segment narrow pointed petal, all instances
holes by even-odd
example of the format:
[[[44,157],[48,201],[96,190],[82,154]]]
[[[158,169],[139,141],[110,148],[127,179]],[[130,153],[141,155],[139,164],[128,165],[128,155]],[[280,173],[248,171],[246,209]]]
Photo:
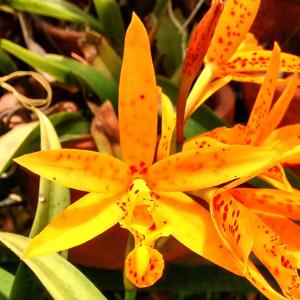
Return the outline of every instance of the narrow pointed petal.
[[[48,179],[64,186],[84,191],[100,193],[105,192],[110,193],[126,191],[130,183],[130,172],[127,166],[121,161],[109,155],[99,153],[92,151],[68,149],[59,149],[61,150],[42,151],[24,155],[14,160],[17,163],[44,178]]]
[[[272,214],[284,216],[288,217],[295,220],[300,220],[300,192],[295,189],[292,193],[274,189],[269,189],[241,188],[237,188],[230,191],[230,192],[234,197],[236,199],[246,207],[263,213],[267,211]]]
[[[254,72],[253,73],[249,72],[247,73],[230,73],[230,77],[231,76],[233,81],[242,82],[247,82],[252,83],[261,84],[263,83],[265,78],[264,73],[260,73]],[[288,79],[286,78],[278,78],[277,81],[277,85],[286,86],[288,82]],[[219,76],[228,76],[228,73],[226,72],[221,72],[220,71]],[[298,80],[298,85],[300,84],[300,80]]]
[[[188,97],[187,102],[185,116],[185,120],[195,112],[207,99],[224,86],[232,80],[232,78],[230,75],[219,78],[211,82],[209,81],[213,78],[208,77],[213,74],[209,74],[208,73],[207,78],[200,77],[204,75],[201,73],[197,80]],[[207,80],[207,86],[205,86],[203,90],[202,90],[204,83],[205,85],[205,80]],[[198,86],[198,82],[199,80],[199,84]]]
[[[277,128],[285,114],[288,108],[290,103],[294,96],[297,88],[298,82],[298,74],[293,74],[295,75],[291,76],[285,89],[279,98],[273,106],[268,115],[266,120],[261,134],[263,139],[268,136],[271,132]]]
[[[259,149],[249,146],[230,146],[223,144],[223,147],[197,149],[183,152],[170,156],[158,162],[151,166],[147,174],[147,182],[150,188],[165,191],[191,191],[218,185],[238,178],[250,176],[258,174],[264,169],[271,165],[274,160],[277,156],[275,152]]]
[[[147,167],[152,163],[154,155],[157,135],[157,119],[158,93],[152,61],[148,35],[142,23],[134,13],[126,34],[124,52],[119,89],[119,112],[120,138],[123,160],[131,167],[139,168],[141,162]]]
[[[258,259],[262,262],[272,275],[277,282],[285,296],[290,299],[296,299],[300,298],[300,280],[297,271],[297,262],[296,258],[287,252],[287,246],[280,241],[280,237],[269,227],[265,224],[252,212],[248,211],[248,217],[251,224],[254,235],[255,236],[253,248],[253,252]]]
[[[135,285],[140,288],[148,287],[152,285],[161,278],[164,267],[164,261],[162,255],[156,250],[148,246],[142,245],[135,248],[127,257],[125,263],[125,269],[126,277]]]
[[[276,300],[285,300],[286,298],[284,297],[272,288],[269,283],[258,270],[253,263],[249,262],[245,276],[253,285],[255,287],[266,297],[269,299]]]
[[[217,23],[223,8],[223,0],[215,0],[211,2],[211,7],[202,19],[197,25],[191,37],[185,57],[183,64],[182,70],[179,81],[179,88],[177,104],[177,135],[178,141],[183,142],[183,134],[184,120],[186,101],[192,84],[196,77],[199,73],[204,61],[205,56],[209,46]]]
[[[207,144],[212,144],[210,143],[204,143],[204,142],[206,138],[213,139],[222,143],[230,145],[236,145],[240,144],[240,145],[244,144],[244,140],[243,137],[245,130],[246,126],[239,124],[238,124],[231,128],[223,127],[219,127],[212,130],[199,135],[193,138],[192,138],[185,142],[183,149],[192,149],[201,148]]]
[[[214,139],[203,135],[195,138],[193,138],[184,143],[182,150],[183,152],[197,149],[207,149],[211,148],[215,149],[220,148],[220,149],[225,145],[216,139]]]
[[[269,64],[268,69],[266,73],[264,82],[260,89],[253,107],[247,124],[246,133],[246,143],[253,145],[258,145],[261,141],[261,137],[262,129],[264,128],[267,117],[270,110],[274,95],[276,86],[276,81],[277,79],[280,60],[280,50],[279,46],[275,43],[271,58]]]
[[[206,59],[208,63],[212,63],[216,64],[220,66],[227,62],[228,59],[232,56],[246,36],[255,18],[260,4],[260,0],[243,1],[241,0],[228,0],[226,2],[215,31],[210,47],[209,47]]]
[[[256,50],[254,51],[250,51],[246,52],[238,53],[231,58],[227,64],[220,70],[228,74],[240,72],[265,72],[268,68],[269,62],[272,55],[272,51],[268,50]],[[300,57],[291,54],[285,53],[281,53],[281,60],[279,70],[281,72],[289,72],[293,73],[295,72],[300,73]]]
[[[173,134],[175,128],[176,120],[176,116],[172,103],[168,97],[166,95],[162,94],[162,103],[161,101],[162,109],[162,123],[161,136],[158,147],[157,154],[157,160],[160,160],[168,156],[169,156],[170,152]]]
[[[266,170],[261,174],[258,176],[262,179],[273,186],[279,189],[289,192],[293,192],[293,189],[287,178],[284,170],[281,164],[277,164]]]
[[[291,124],[293,125],[288,125],[277,129],[272,132],[268,138],[264,141],[263,146],[270,149],[272,148],[276,151],[281,154],[281,162],[285,164],[300,164],[300,124]]]
[[[210,202],[210,210],[211,216],[216,228],[224,243],[233,254],[240,263],[241,269],[245,271],[247,264],[248,258],[252,249],[254,237],[247,216],[247,210],[228,193],[223,193],[215,196]]]
[[[263,214],[259,214],[260,219],[266,224],[274,231],[280,236],[280,240],[289,245],[289,248],[294,249],[300,250],[300,238],[296,238],[300,236],[300,226],[286,217],[282,216],[267,215]]]
[[[43,255],[60,251],[65,250],[83,243],[95,237],[115,225],[122,217],[124,213],[117,204],[118,199],[123,195],[118,194],[108,195],[89,193],[68,207],[50,222],[41,233],[34,238],[32,240],[24,255],[25,258],[36,256]]]
[[[240,275],[241,273],[238,269],[230,253],[226,248],[217,233],[212,222],[208,211],[206,210],[192,199],[183,193],[166,193],[155,191],[160,196],[157,200],[158,208],[163,214],[167,220],[172,230],[172,235],[181,243],[194,252],[222,267],[230,271]]]

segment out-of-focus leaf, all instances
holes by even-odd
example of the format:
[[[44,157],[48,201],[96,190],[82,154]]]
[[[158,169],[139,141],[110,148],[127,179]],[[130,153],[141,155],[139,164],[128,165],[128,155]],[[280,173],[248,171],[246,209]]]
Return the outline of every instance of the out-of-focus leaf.
[[[113,80],[105,76],[93,67],[81,63],[75,60],[58,55],[50,55],[41,56],[34,53],[8,40],[2,39],[0,42],[0,46],[6,51],[25,62],[33,68],[42,70],[53,76],[59,81],[73,85],[78,84],[78,80],[87,84],[99,98],[103,100],[110,99],[115,105],[117,101],[117,83]]]
[[[13,61],[5,51],[2,51],[4,50],[0,48],[0,70],[2,74],[7,74],[13,72],[17,70],[15,63]]]
[[[39,126],[38,122],[33,122],[31,123],[23,124],[16,127],[0,137],[0,174],[2,174],[5,170],[11,163],[12,158],[17,156],[31,151],[38,148]],[[51,116],[50,119],[53,123],[56,126],[60,124],[64,124],[72,120],[77,120],[77,121],[81,119],[80,115],[76,113],[72,113],[62,112],[63,113],[58,113]],[[66,131],[60,130],[64,133]]]
[[[39,194],[37,207],[32,227],[29,236],[32,238],[42,231],[45,227],[53,218],[70,204],[70,194],[69,189],[58,184],[40,177]],[[25,292],[26,290],[26,299],[33,299],[37,290],[39,289],[40,283],[36,281],[35,277],[25,264],[21,262],[18,268],[15,278],[10,297],[13,299],[19,299],[24,298]],[[40,127],[40,140],[41,150],[52,150],[61,148],[60,141],[52,124],[48,118],[38,109],[33,107],[32,110],[38,116]],[[68,252],[64,252],[65,256]]]
[[[34,128],[38,126],[38,122],[32,122],[34,123],[29,123],[20,125],[16,127],[0,137],[0,174],[4,173],[3,172],[8,166],[11,162],[11,160],[17,152],[20,147],[25,140],[29,138]]]
[[[0,289],[0,300],[8,299],[11,288],[13,283],[14,277],[15,276],[2,268],[0,268],[0,276],[1,280]]]
[[[6,3],[15,9],[20,11],[24,11],[32,14],[36,14],[55,18],[80,24],[87,25],[100,32],[103,32],[103,26],[100,21],[96,19],[70,2],[62,0],[10,0],[6,0]]]
[[[157,32],[157,46],[159,53],[162,57],[163,61],[163,65],[168,75],[172,76],[181,64],[182,62],[182,56],[181,41],[182,43],[181,35],[178,30],[175,26],[171,21],[168,15],[164,14],[160,21],[160,25]]]
[[[70,204],[70,196],[69,189],[67,188],[42,178],[40,179],[39,198],[38,205],[33,225],[30,233],[30,237],[33,237],[39,233],[53,218],[55,216],[64,209]],[[39,110],[34,108],[33,110],[39,118],[40,128],[40,134],[41,150],[49,150],[60,149],[61,147],[59,139],[53,126],[49,119]]]
[[[98,16],[102,24],[104,33],[109,39],[117,50],[121,51],[123,46],[125,30],[120,8],[115,0],[93,0]]]
[[[55,299],[68,299],[72,300],[92,299],[99,300],[106,299],[102,293],[77,269],[70,263],[58,254],[50,254],[52,255],[43,256],[24,260],[28,267],[32,270],[52,296]],[[20,258],[30,242],[30,239],[23,236],[10,233],[1,232],[0,235],[0,241]]]
[[[121,66],[122,61],[120,57],[104,38],[101,38],[99,44],[98,43],[97,48],[99,55],[99,57],[95,59],[94,64],[94,65],[97,69],[97,62],[98,58],[100,60],[106,65],[107,69],[108,69],[115,80],[117,82],[119,81]]]
[[[75,76],[84,82],[98,95],[100,99],[105,100],[110,100],[116,108],[117,104],[117,99],[118,87],[116,81],[113,80],[104,76],[98,70],[93,67],[84,65],[77,61],[63,56],[51,54],[46,56],[50,61],[65,65],[69,68]]]

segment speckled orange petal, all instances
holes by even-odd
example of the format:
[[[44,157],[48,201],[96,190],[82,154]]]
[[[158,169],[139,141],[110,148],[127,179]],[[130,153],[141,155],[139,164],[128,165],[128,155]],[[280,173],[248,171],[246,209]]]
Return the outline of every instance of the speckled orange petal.
[[[263,72],[267,70],[271,56],[272,56],[272,51],[268,50],[251,51],[239,53],[233,56],[229,61],[222,69],[222,71],[226,71],[226,73],[245,72]],[[300,57],[291,54],[285,53],[281,53],[281,59],[279,71],[282,72],[290,72],[294,73],[295,72],[300,73]]]
[[[192,191],[217,185],[242,177],[246,177],[261,171],[273,162],[276,155],[275,152],[259,149],[255,147],[234,145],[230,146],[224,144],[224,147],[212,148],[205,148],[187,151],[176,154],[159,161],[150,167],[146,177],[147,182],[150,188],[165,191]]]
[[[183,193],[166,193],[155,191],[160,196],[157,200],[158,208],[163,214],[171,228],[171,234],[181,243],[191,250],[218,265],[234,273],[241,275],[241,273],[238,269],[233,258],[230,253],[226,248],[218,235],[212,222],[208,211],[206,210],[192,199]]]
[[[264,141],[263,146],[267,148],[272,149],[271,148],[278,152],[281,156],[280,161],[285,165],[296,165],[300,164],[300,124],[291,124],[293,125],[288,125],[277,129],[272,132],[268,138]]]
[[[255,73],[248,72],[250,73],[230,73],[230,77],[231,76],[233,81],[242,82],[247,82],[251,83],[262,84],[263,83],[265,78],[264,73],[259,73],[253,72]],[[287,85],[288,81],[288,79],[286,78],[279,78],[277,79],[277,83],[278,87],[280,85],[284,86]],[[228,73],[226,72],[221,72],[217,74],[220,76],[228,76]],[[300,84],[300,80],[298,80],[298,85]]]
[[[162,255],[156,250],[150,247],[143,244],[143,245],[136,247],[127,257],[125,263],[125,269],[126,277],[135,285],[140,288],[148,287],[154,284],[162,275],[164,267],[164,261]]]
[[[203,140],[204,138],[208,138],[213,139],[225,144],[233,145],[244,144],[244,140],[243,137],[245,130],[246,126],[239,124],[238,124],[231,128],[223,127],[219,127],[212,130],[199,135],[186,141],[183,148],[184,149],[202,148],[201,146],[205,146],[205,144],[203,145]]]
[[[224,86],[231,81],[232,78],[231,75],[228,75],[210,82],[210,80],[213,78],[209,78],[209,76],[203,80],[203,76],[206,74],[201,73],[193,87],[188,97],[186,104],[185,117],[185,121],[212,95]],[[205,87],[205,80],[207,80],[207,84]]]
[[[265,266],[276,280],[282,291],[285,296],[290,299],[300,299],[300,280],[297,271],[297,259],[287,253],[287,247],[280,240],[279,236],[269,227],[260,220],[255,214],[248,210],[248,216],[255,238],[254,240],[253,251],[255,255]]]
[[[206,136],[200,136],[191,139],[185,142],[183,146],[182,151],[188,151],[198,149],[203,149],[208,148],[206,149],[214,148],[212,149],[221,148],[225,145],[216,139]]]
[[[247,216],[247,212],[243,206],[233,198],[230,194],[226,193],[222,193],[215,196],[210,202],[210,211],[212,219],[215,225],[218,232],[224,243],[233,254],[243,270],[245,270],[247,264],[248,258],[252,249],[253,241],[254,237]]]
[[[130,183],[131,177],[129,169],[125,163],[109,155],[87,150],[63,149],[58,150],[42,151],[24,155],[15,159],[14,161],[33,172],[47,179],[68,187],[84,191],[100,193],[110,193],[126,191]]]
[[[230,191],[233,196],[246,207],[261,212],[269,212],[269,213],[288,217],[296,220],[300,220],[300,192],[296,190],[292,193],[287,192],[274,189],[267,189],[259,188],[261,189],[249,188],[237,188]]]
[[[119,194],[101,194],[89,193],[68,207],[50,222],[37,236],[33,238],[25,252],[24,257],[38,256],[68,249],[81,244],[95,237],[115,225],[120,220],[124,213],[117,204],[118,199],[123,195]]]
[[[284,170],[281,164],[277,164],[269,168],[259,175],[259,177],[268,183],[277,188],[288,192],[293,192],[293,189],[287,178]]]
[[[176,122],[176,116],[172,103],[168,97],[162,93],[162,103],[161,101],[162,109],[162,123],[161,136],[158,147],[157,154],[157,160],[160,160],[168,156],[169,156],[170,152],[172,139],[175,126]]]
[[[274,231],[280,236],[280,240],[288,244],[290,248],[300,250],[300,239],[298,238],[300,235],[300,226],[286,217],[282,216],[278,216],[262,214],[259,214],[259,216],[265,224],[267,224]]]
[[[280,60],[280,49],[277,43],[275,43],[274,47],[268,68],[266,73],[264,82],[260,89],[253,107],[247,124],[246,133],[246,143],[253,145],[259,145],[261,141],[261,132],[263,128],[272,104],[273,98],[275,91],[278,72]]]
[[[213,63],[219,65],[223,65],[233,54],[237,49],[246,36],[254,20],[258,10],[260,4],[260,0],[252,0],[248,1],[238,0],[228,0],[226,2],[218,23],[210,46],[208,50],[206,61],[209,63]]]
[[[261,139],[263,139],[269,135],[273,130],[275,130],[280,123],[285,114],[288,107],[295,94],[297,88],[298,82],[298,75],[294,74],[289,80],[287,85],[285,89],[281,95],[271,109],[264,123],[264,125],[261,132]]]
[[[123,158],[126,163],[134,169],[139,169],[141,163],[145,168],[152,164],[157,136],[157,120],[158,92],[156,85],[154,70],[151,57],[151,52],[147,33],[142,23],[134,13],[131,22],[127,30],[125,41],[125,45],[121,73],[119,89],[119,114],[120,140]]]
[[[269,283],[258,270],[253,263],[249,262],[248,261],[247,271],[245,274],[245,276],[253,285],[255,287],[266,297],[269,299],[276,300],[286,300],[286,298],[284,297],[272,288]]]

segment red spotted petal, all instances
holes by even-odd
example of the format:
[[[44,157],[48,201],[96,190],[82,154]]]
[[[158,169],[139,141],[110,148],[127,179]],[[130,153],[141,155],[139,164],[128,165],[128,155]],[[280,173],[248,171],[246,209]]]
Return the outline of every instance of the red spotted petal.
[[[292,193],[284,191],[273,189],[268,189],[242,188],[237,188],[230,191],[231,194],[240,202],[245,206],[254,210],[259,211],[263,213],[266,211],[273,214],[281,216],[285,216],[296,220],[300,220],[300,192],[295,190]]]

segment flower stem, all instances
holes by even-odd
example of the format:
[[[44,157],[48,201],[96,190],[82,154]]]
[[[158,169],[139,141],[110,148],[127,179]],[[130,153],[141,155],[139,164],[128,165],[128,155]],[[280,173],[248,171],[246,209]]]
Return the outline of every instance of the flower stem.
[[[135,290],[126,290],[125,293],[124,300],[135,300],[137,291],[137,289],[133,289]]]

